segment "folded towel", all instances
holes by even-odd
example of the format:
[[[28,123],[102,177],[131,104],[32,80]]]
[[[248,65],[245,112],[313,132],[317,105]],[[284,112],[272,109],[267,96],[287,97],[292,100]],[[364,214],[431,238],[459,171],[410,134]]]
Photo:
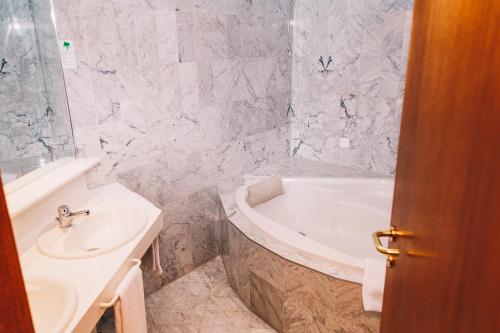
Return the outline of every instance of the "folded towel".
[[[138,264],[132,268],[121,282],[116,291],[119,296],[118,301],[114,304],[115,324],[116,333],[147,333],[145,306],[142,273]]]
[[[159,241],[158,237],[156,237],[147,251],[143,258],[143,262],[145,266],[149,268],[152,272],[154,272],[159,275],[163,274],[163,269],[162,269],[160,260]]]
[[[366,258],[364,262],[364,275],[362,285],[362,294],[363,306],[365,311],[373,311],[382,312],[382,305],[384,288],[386,269],[386,261],[378,259]]]
[[[281,177],[277,175],[272,177],[257,184],[248,187],[248,192],[247,201],[250,206],[254,207],[259,204],[263,203],[279,195],[284,194],[284,191]]]

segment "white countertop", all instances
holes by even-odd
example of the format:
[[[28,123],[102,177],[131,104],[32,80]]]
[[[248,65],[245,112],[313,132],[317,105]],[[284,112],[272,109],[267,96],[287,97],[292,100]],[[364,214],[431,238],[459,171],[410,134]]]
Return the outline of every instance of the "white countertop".
[[[77,290],[78,302],[75,313],[65,332],[89,332],[92,327],[88,330],[89,325],[86,317],[88,313],[97,313],[102,310],[96,306],[101,302],[107,302],[112,298],[114,289],[123,276],[133,264],[130,260],[135,258],[139,260],[161,229],[161,222],[158,218],[161,211],[142,197],[130,191],[119,184],[112,184],[88,192],[92,197],[89,206],[94,202],[116,200],[121,203],[131,202],[146,209],[148,216],[148,220],[144,229],[129,243],[113,251],[99,256],[83,259],[66,260],[47,257],[43,255],[37,250],[36,245],[32,247],[21,256],[21,264],[25,278],[31,275],[53,276],[71,282]],[[90,326],[96,324],[91,322]]]
[[[10,201],[9,210],[14,210],[13,225],[24,278],[31,276],[42,276],[59,278],[71,283],[76,290],[78,297],[76,309],[64,332],[78,332],[89,333],[93,328],[104,311],[98,304],[110,301],[118,284],[134,264],[132,260],[141,258],[162,228],[161,211],[141,196],[116,183],[91,190],[87,189],[84,173],[97,164],[96,159],[87,159],[64,162],[56,171],[52,170],[46,174],[32,180],[8,194]],[[57,205],[68,204],[73,208],[95,206],[104,202],[135,205],[144,208],[148,217],[144,228],[129,243],[110,252],[98,256],[81,259],[58,259],[45,256],[38,251],[36,241],[40,234],[56,225],[54,218],[57,213]],[[43,183],[47,185],[46,192],[42,191]],[[33,196],[33,189],[40,190]],[[60,180],[54,180],[54,175],[58,176]],[[49,298],[46,306],[50,306]]]

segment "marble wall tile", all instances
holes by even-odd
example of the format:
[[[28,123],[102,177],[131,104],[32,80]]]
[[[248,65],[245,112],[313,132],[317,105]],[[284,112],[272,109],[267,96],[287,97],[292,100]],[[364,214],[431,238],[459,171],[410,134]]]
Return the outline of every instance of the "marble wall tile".
[[[112,119],[117,117],[132,125],[136,130],[147,135],[150,125],[162,118],[162,113],[160,107],[158,89],[158,82],[151,82],[149,74],[137,73],[135,69],[127,67],[118,71],[116,76],[117,80],[117,97],[119,105],[119,110],[108,120],[112,122]]]
[[[360,76],[360,94],[367,96],[392,98],[396,98],[400,82],[400,67],[387,58],[380,58],[376,56],[362,56],[360,63],[360,70],[362,73]]]
[[[264,279],[259,277],[252,272],[250,275],[250,309],[278,332],[283,332],[283,299],[282,291],[274,287]]]
[[[107,72],[115,71],[118,64],[118,44],[114,42],[115,40],[116,27],[114,21],[115,18],[114,13],[104,6],[95,6],[97,7],[87,8],[83,18],[80,22],[80,28],[85,29],[86,43],[87,52],[89,59],[89,65],[92,71]]]
[[[132,67],[139,65],[139,58],[143,55],[144,51],[140,52],[140,51],[136,44],[136,40],[141,40],[139,36],[140,33],[145,33],[147,29],[145,29],[149,22],[147,22],[147,16],[148,12],[144,10],[141,10],[141,15],[138,15],[138,19],[136,23],[135,18],[135,11],[127,8],[126,9],[120,8],[114,12],[114,21],[116,28],[116,38],[115,43],[117,46],[118,58],[117,60],[121,66],[127,65]],[[153,29],[150,25],[148,28]]]
[[[223,255],[226,271],[230,285],[247,306],[250,306],[250,276],[248,268],[246,264],[248,259],[249,251],[251,244],[249,240],[230,223],[226,220],[221,223],[227,231],[223,234],[228,236],[222,240],[227,252]]]
[[[249,58],[242,61],[240,70],[234,79],[236,83],[235,99],[253,99],[266,96],[266,58]]]
[[[240,29],[241,35],[242,57],[263,57],[267,55],[266,30],[266,12],[265,1],[259,0],[241,0],[238,15],[241,19]]]
[[[228,28],[227,17],[222,11],[217,13],[198,10],[195,13],[194,37],[195,41],[197,60],[204,60],[220,58],[226,58],[228,54],[228,43],[227,32]]]
[[[222,245],[225,250],[223,253],[225,267],[230,285],[236,293],[251,310],[258,315],[271,326],[280,332],[282,331],[283,311],[283,303],[282,290],[284,261],[272,255],[268,251],[261,247],[254,244],[228,221],[224,220],[222,223],[223,232]]]
[[[266,12],[267,18],[277,18],[289,20],[293,17],[293,2],[288,0],[277,0],[275,1],[266,1]]]
[[[285,292],[284,315],[284,331],[289,332],[330,332],[335,325],[335,279],[296,264],[288,262],[285,268]]]
[[[95,112],[94,96],[91,75],[87,62],[80,65],[77,69],[65,71],[66,92],[68,100],[71,104],[73,110],[76,110],[75,115],[71,119],[73,128],[87,127],[96,125],[97,119]]]
[[[194,10],[194,5],[196,0],[174,0],[175,4],[175,11],[180,12],[193,12]]]
[[[139,69],[142,75],[149,83],[153,85],[155,90],[157,90],[158,80],[157,72],[159,61],[159,51],[158,53],[159,44],[157,38],[160,34],[157,32],[156,11],[147,9],[149,10],[139,10],[135,12],[135,24],[136,44],[139,61]],[[120,43],[121,46],[124,43]]]
[[[290,22],[288,18],[272,18],[268,17],[266,23],[267,32],[265,32],[267,48],[267,56],[276,56],[287,57],[290,51],[289,38],[291,27]]]
[[[290,97],[288,93],[273,93],[275,94],[270,94],[266,96],[266,100],[267,106],[272,113],[278,126],[284,126],[288,124],[288,122],[290,111]]]
[[[360,0],[352,1],[328,0],[302,1],[297,0],[294,7],[293,51],[292,72],[291,144],[290,151],[292,155],[393,175],[395,171],[398,137],[399,120],[401,111],[396,102],[402,98],[405,67],[407,60],[407,48],[408,22],[413,5],[403,0],[381,1]],[[383,105],[390,105],[391,111],[387,113],[383,122],[378,121]],[[351,112],[348,100],[359,101],[361,110]],[[348,138],[348,148],[339,147],[341,138]],[[377,100],[376,105],[368,106],[370,98]]]
[[[157,31],[162,32],[158,34],[159,39],[158,42],[158,46],[159,60],[160,64],[173,64],[177,63],[178,59],[178,49],[176,29],[176,17],[175,12],[171,11],[160,11],[156,13],[157,27]]]
[[[356,284],[340,280],[335,280],[335,296],[334,300],[335,304],[335,309],[334,332],[378,332],[380,325],[380,313],[370,312],[364,312],[361,297],[361,286]]]
[[[362,55],[360,63],[360,95],[372,96],[390,98],[398,98],[398,89],[401,75],[403,38],[405,27],[405,13],[404,8],[400,2],[396,2],[390,7],[384,3],[375,1],[373,2],[366,2],[362,8],[366,11],[365,24],[365,29],[363,33],[363,46]]]
[[[292,142],[291,153],[297,156],[302,156],[312,159],[333,163],[337,163],[354,168],[361,168],[383,174],[393,174],[395,170],[395,156],[397,152],[397,139],[399,134],[400,116],[397,100],[374,97],[363,96],[359,98],[355,96],[333,96],[332,100],[322,100],[329,103],[331,110],[325,113],[321,111],[324,107],[314,101],[310,101],[311,111],[300,115],[303,126],[293,126],[292,131]],[[350,149],[344,149],[338,146],[341,138],[350,138]],[[326,125],[330,130],[326,134],[322,129]],[[333,109],[332,105],[338,106]]]
[[[191,196],[191,201],[198,203],[196,207],[190,207],[189,211],[191,216],[189,216],[191,223],[194,227],[192,227],[191,242],[196,245],[193,250],[193,261],[196,266],[204,263],[217,256],[220,252],[220,246],[221,242],[220,235],[220,218],[218,214],[219,203],[219,199],[216,186],[196,193]]]
[[[194,9],[200,13],[215,14],[220,15],[218,14],[223,14],[227,13],[226,6],[227,8],[227,1],[225,0],[194,0],[193,3]]]
[[[200,106],[206,106],[214,104],[225,104],[223,103],[219,103],[215,100],[214,83],[213,64],[215,60],[209,60],[205,61],[198,61],[198,74],[199,96]]]
[[[316,333],[321,332],[378,332],[380,323],[380,314],[363,310],[360,284],[340,280],[282,258],[250,240],[226,218],[222,223],[222,242],[225,249],[222,256],[230,285],[236,293],[252,311],[278,332]]]
[[[195,120],[200,108],[199,101],[199,91],[197,77],[198,79],[198,66],[194,63],[179,64],[179,70],[180,92],[181,93],[180,100],[180,109],[182,116],[186,119],[191,121]]]
[[[237,75],[240,69],[240,64],[238,59],[231,59],[229,60],[216,60],[211,63],[212,70],[213,88],[213,95],[214,101],[220,104],[228,105],[229,101],[229,97],[234,94],[234,80],[232,80],[232,77]]]
[[[256,246],[252,243],[253,246],[250,246],[247,264],[250,272],[256,277],[259,278],[269,284],[276,289],[280,291],[284,290],[285,276],[285,260],[277,256],[268,250],[260,246]]]
[[[266,87],[266,95],[270,95],[278,93],[284,93],[290,95],[290,86],[292,70],[292,65],[288,57],[273,57],[271,56],[266,58],[266,72],[267,76]]]
[[[165,272],[160,278],[145,272],[145,283],[148,293],[163,284],[175,279],[220,253],[219,202],[213,191],[218,182],[238,177],[241,173],[287,155],[289,132],[283,119],[284,97],[290,94],[290,57],[285,50],[274,49],[281,56],[279,66],[268,66],[267,45],[265,39],[246,50],[242,50],[240,24],[266,29],[266,9],[276,20],[291,16],[289,0],[267,9],[265,2],[186,0],[154,1],[93,1],[76,3],[82,10],[75,14],[64,1],[55,1],[56,17],[59,23],[58,29],[66,38],[75,40],[79,69],[66,71],[70,106],[73,118],[78,119],[75,134],[79,156],[101,157],[101,165],[87,175],[92,187],[118,181],[145,197],[163,210],[164,228],[160,234],[161,258]],[[249,300],[249,280],[240,280],[235,273],[233,279]],[[247,123],[241,112],[243,105],[250,110],[260,108]],[[236,113],[231,108],[233,102],[242,106]]]
[[[84,33],[79,28],[85,18],[84,11],[58,7],[53,9],[58,19],[57,24],[58,38],[63,39],[72,39],[77,46],[75,49],[77,64],[77,69],[64,69],[64,78],[66,85],[66,91],[67,97],[73,111],[71,118],[73,129],[95,126],[97,121],[97,117],[95,113],[95,108],[94,95],[87,48],[82,46],[86,45],[86,38]]]
[[[253,100],[239,100],[232,103],[229,132],[231,137],[235,139],[242,136],[256,134],[280,127],[285,125],[286,119],[287,97],[283,97],[278,95],[273,95],[269,98],[257,98]]]
[[[117,80],[116,69],[93,68],[91,71],[91,78],[94,91],[94,96],[95,110],[98,123],[102,123],[107,119],[120,116],[120,104],[118,98],[118,84]]]
[[[240,57],[242,53],[241,34],[241,18],[236,15],[227,15],[228,33],[228,58]]]
[[[191,240],[191,225],[188,223],[166,223],[166,224],[160,235],[161,257],[161,264],[165,271],[161,278],[165,282],[169,282],[182,275],[191,271],[195,267],[192,255],[193,247]]]
[[[191,62],[196,60],[195,42],[194,35],[194,25],[193,12],[187,12],[180,10],[176,13],[177,34],[178,48],[178,62]]]
[[[180,109],[180,97],[181,93],[180,78],[180,66],[176,63],[174,64],[164,64],[160,65],[158,75],[159,73],[159,100],[161,104],[162,111],[168,123],[168,117],[177,113]]]

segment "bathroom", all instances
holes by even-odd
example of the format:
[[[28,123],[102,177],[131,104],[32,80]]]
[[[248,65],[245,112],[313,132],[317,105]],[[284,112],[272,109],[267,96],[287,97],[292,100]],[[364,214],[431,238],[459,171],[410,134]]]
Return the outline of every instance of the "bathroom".
[[[500,185],[495,166],[500,165],[499,35],[500,4],[493,0],[211,0],[0,0],[0,168],[3,187],[0,204],[0,246],[5,271],[1,273],[0,332],[197,332],[260,333],[283,332],[500,332],[500,269],[491,263],[499,256]]]

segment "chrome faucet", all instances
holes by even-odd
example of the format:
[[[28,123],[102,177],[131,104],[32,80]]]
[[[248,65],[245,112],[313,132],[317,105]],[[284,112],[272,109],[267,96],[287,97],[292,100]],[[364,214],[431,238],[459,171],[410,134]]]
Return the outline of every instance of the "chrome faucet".
[[[87,216],[91,213],[88,209],[75,212],[71,212],[68,206],[66,205],[62,205],[58,207],[58,216],[56,219],[58,220],[60,229],[61,228],[66,228],[70,227],[75,216],[83,215]]]

